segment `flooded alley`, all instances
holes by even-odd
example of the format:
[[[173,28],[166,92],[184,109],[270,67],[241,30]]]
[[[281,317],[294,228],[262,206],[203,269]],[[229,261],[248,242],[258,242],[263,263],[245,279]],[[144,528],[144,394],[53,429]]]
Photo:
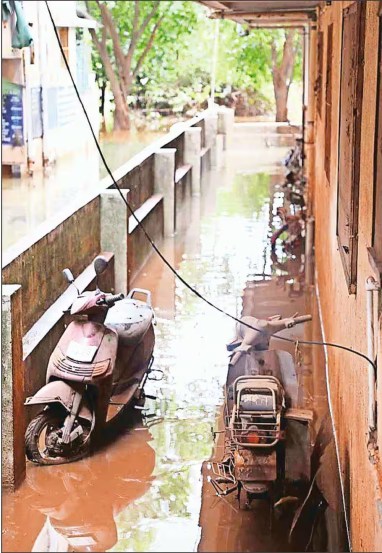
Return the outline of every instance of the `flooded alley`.
[[[221,458],[223,446],[219,436],[214,440],[213,432],[220,429],[228,359],[226,346],[234,336],[235,322],[214,310],[196,297],[178,281],[154,252],[130,285],[151,290],[157,323],[153,379],[145,387],[147,397],[144,409],[121,414],[111,426],[102,448],[90,457],[75,463],[57,466],[33,466],[28,462],[26,480],[16,493],[3,496],[3,551],[273,551],[324,550],[339,551],[347,549],[340,488],[326,395],[324,354],[321,348],[297,347],[273,339],[272,349],[285,349],[294,355],[299,388],[300,405],[313,411],[312,441],[315,445],[317,479],[315,485],[318,499],[297,519],[291,541],[288,536],[296,506],[287,502],[277,511],[272,525],[263,500],[254,501],[250,510],[240,510],[235,494],[219,499],[208,481],[209,461]],[[295,139],[291,133],[278,133],[275,124],[240,123],[235,125],[234,135],[221,170],[209,170],[203,177],[200,196],[190,198],[178,216],[176,236],[165,239],[161,250],[183,278],[216,305],[237,317],[248,315],[264,318],[279,314],[284,317],[312,313],[314,321],[280,333],[298,339],[320,339],[318,310],[311,282],[307,282],[303,253],[286,256],[280,247],[271,253],[270,238],[276,223],[276,210],[282,203],[283,194],[279,186],[283,178],[282,159]],[[321,462],[324,451],[327,464]],[[308,495],[308,485],[302,495]]]

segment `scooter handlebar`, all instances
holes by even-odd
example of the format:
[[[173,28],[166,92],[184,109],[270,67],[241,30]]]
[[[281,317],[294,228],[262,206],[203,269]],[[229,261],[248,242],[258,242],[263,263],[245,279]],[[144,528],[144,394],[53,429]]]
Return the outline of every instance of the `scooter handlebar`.
[[[281,319],[277,319],[268,321],[267,325],[269,334],[272,335],[286,328],[292,328],[298,324],[304,323],[309,321],[313,318],[310,314],[297,317],[292,317]]]
[[[298,324],[308,322],[312,320],[312,315],[305,315],[297,317],[294,318],[295,324]]]
[[[121,300],[124,299],[124,295],[123,293],[119,293],[121,294],[112,295],[104,297],[100,302],[101,303],[108,306],[108,307],[112,307],[115,303],[116,302]]]
[[[105,298],[107,305],[112,305],[116,302],[121,300],[124,299],[124,294],[122,293],[114,295]]]

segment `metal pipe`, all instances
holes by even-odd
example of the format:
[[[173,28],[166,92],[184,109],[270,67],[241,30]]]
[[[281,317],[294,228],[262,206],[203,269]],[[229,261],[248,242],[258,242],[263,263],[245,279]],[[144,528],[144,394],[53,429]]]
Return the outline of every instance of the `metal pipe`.
[[[314,224],[314,217],[309,217],[306,222],[306,230],[305,251],[305,255],[307,256],[311,256],[313,252],[313,246]]]
[[[379,291],[380,288],[373,276],[369,276],[366,280],[366,300],[367,348],[369,359],[374,362],[375,358],[375,346],[374,323],[374,292]],[[376,393],[376,377],[374,368],[369,362],[368,367],[368,419],[369,431],[372,432],[376,429],[375,413]]]
[[[220,20],[216,18],[215,22],[214,37],[214,43],[212,60],[211,75],[211,90],[210,94],[209,107],[212,108],[214,107],[214,102],[216,82],[216,70],[218,53],[219,31],[219,24]]]
[[[30,48],[23,52],[22,58],[23,62],[24,82],[25,85],[23,102],[25,107],[24,114],[24,121],[26,117],[26,126],[25,124],[26,132],[27,158],[27,170],[29,175],[32,176],[35,160],[35,151],[33,137],[32,109],[31,100],[31,91],[29,70],[30,64]],[[25,60],[27,56],[29,60]]]
[[[50,154],[48,140],[48,89],[47,76],[48,72],[47,61],[47,47],[44,24],[45,26],[45,20],[41,8],[40,2],[36,2],[37,11],[38,33],[38,38],[39,42],[38,46],[39,54],[39,68],[41,92],[42,130],[42,135],[41,139],[42,143],[42,164],[44,168],[49,162]]]
[[[249,18],[252,20],[263,19],[267,19],[271,20],[275,19],[282,20],[290,20],[292,19],[302,21],[308,21],[311,19],[310,15],[306,12],[292,11],[288,11],[284,9],[283,11],[269,11],[265,12],[243,11],[239,11],[229,10],[212,12],[210,16],[211,18],[232,19]]]
[[[302,37],[303,43],[303,77],[302,104],[302,139],[303,137],[302,146],[302,169],[304,172],[305,164],[305,156],[306,124],[306,112],[308,104],[308,85],[309,69],[308,71],[309,63],[309,40],[310,30],[309,26],[304,26]]]

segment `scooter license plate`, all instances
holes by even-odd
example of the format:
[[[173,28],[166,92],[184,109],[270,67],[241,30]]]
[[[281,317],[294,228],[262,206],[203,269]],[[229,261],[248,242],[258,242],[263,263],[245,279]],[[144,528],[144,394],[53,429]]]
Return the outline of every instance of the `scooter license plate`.
[[[77,361],[84,362],[92,362],[92,361],[97,350],[97,346],[93,346],[79,343],[71,340],[68,347],[66,352],[67,356]]]

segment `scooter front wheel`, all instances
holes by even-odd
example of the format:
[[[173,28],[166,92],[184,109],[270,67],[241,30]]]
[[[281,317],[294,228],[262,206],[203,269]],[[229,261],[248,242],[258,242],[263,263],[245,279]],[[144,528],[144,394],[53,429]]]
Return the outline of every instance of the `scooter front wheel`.
[[[60,439],[65,419],[67,414],[54,409],[48,408],[34,418],[28,426],[25,435],[26,454],[28,459],[37,464],[44,465],[54,465],[63,464],[76,461],[82,458],[89,453],[90,445],[90,423],[81,420],[81,424],[83,431],[81,435],[72,443],[67,445],[61,443]]]

